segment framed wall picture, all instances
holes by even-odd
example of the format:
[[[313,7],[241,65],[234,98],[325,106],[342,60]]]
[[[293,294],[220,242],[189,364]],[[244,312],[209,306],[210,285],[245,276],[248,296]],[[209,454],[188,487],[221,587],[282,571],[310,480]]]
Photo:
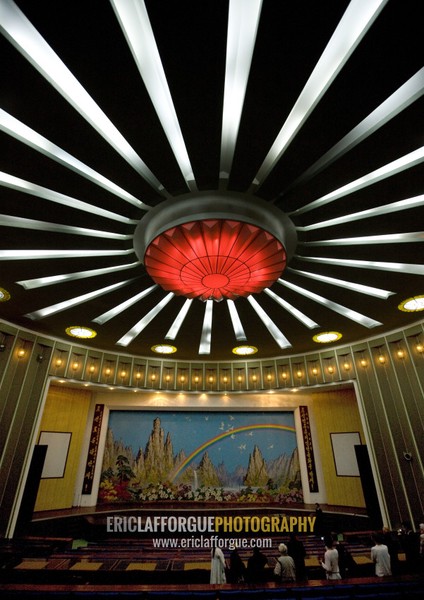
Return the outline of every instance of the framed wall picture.
[[[48,446],[41,477],[42,479],[59,478],[63,478],[64,476],[69,449],[72,433],[70,432],[63,432],[41,431],[40,434],[38,444]]]
[[[355,450],[355,445],[361,445],[361,440],[359,432],[346,432],[342,433],[332,433],[330,434],[335,465],[337,476],[356,477],[360,476]]]

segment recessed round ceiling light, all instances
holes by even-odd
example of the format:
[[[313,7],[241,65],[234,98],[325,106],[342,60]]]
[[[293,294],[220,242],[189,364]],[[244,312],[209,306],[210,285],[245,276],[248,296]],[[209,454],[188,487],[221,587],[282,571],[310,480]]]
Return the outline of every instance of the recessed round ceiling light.
[[[324,332],[319,334],[314,335],[312,339],[316,342],[319,343],[330,343],[340,339],[342,336],[342,334],[338,332],[332,331],[328,332]]]
[[[259,350],[255,346],[247,345],[241,345],[243,346],[238,346],[232,349],[232,351],[234,354],[246,356],[246,355],[250,355],[255,353]]]
[[[407,299],[403,301],[399,304],[398,309],[404,312],[416,312],[424,310],[424,295],[418,295]]]
[[[151,350],[157,353],[164,354],[171,354],[177,351],[177,348],[174,346],[166,344],[160,344],[152,346]]]
[[[93,338],[97,335],[96,331],[90,328],[83,326],[69,326],[66,330],[67,335],[78,338],[85,339]]]
[[[10,298],[11,297],[9,292],[3,288],[0,288],[0,302],[4,302],[9,300]]]

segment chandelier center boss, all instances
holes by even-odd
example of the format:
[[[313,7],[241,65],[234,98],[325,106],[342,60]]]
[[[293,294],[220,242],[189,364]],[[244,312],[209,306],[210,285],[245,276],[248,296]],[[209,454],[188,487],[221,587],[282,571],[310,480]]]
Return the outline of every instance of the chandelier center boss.
[[[225,298],[233,300],[260,292],[274,283],[281,275],[294,252],[297,240],[295,228],[291,220],[282,211],[265,201],[241,194],[231,193],[204,192],[186,195],[177,199],[167,200],[149,211],[137,226],[134,237],[134,250],[151,278],[165,290],[184,297],[219,301]]]

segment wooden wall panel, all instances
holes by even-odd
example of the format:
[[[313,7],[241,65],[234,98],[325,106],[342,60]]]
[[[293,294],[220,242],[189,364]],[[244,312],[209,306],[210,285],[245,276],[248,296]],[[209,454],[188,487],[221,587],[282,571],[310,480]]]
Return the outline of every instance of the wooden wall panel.
[[[63,478],[41,479],[35,507],[35,511],[72,508],[76,478],[80,462],[85,458],[81,455],[81,451],[91,400],[91,391],[61,387],[52,385],[49,390],[41,423],[40,431],[60,432],[68,432],[72,433],[65,471]]]
[[[354,389],[345,389],[347,390],[331,391],[314,394],[311,410],[313,415],[316,428],[327,497],[327,503],[343,506],[365,507],[365,503],[360,478],[356,477],[337,476],[336,467],[331,440],[331,433],[359,432],[361,443],[365,442]]]

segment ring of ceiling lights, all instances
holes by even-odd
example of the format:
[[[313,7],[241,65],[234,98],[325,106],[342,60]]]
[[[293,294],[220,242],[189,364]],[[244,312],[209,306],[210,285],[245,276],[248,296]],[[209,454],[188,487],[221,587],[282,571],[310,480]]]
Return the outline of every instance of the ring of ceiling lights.
[[[153,280],[164,289],[185,297],[219,301],[225,298],[234,300],[238,297],[260,292],[278,279],[295,250],[297,239],[295,227],[287,215],[269,203],[256,198],[254,204],[247,195],[232,193],[204,192],[182,196],[177,200],[169,200],[149,211],[136,228],[134,239],[134,250]]]

